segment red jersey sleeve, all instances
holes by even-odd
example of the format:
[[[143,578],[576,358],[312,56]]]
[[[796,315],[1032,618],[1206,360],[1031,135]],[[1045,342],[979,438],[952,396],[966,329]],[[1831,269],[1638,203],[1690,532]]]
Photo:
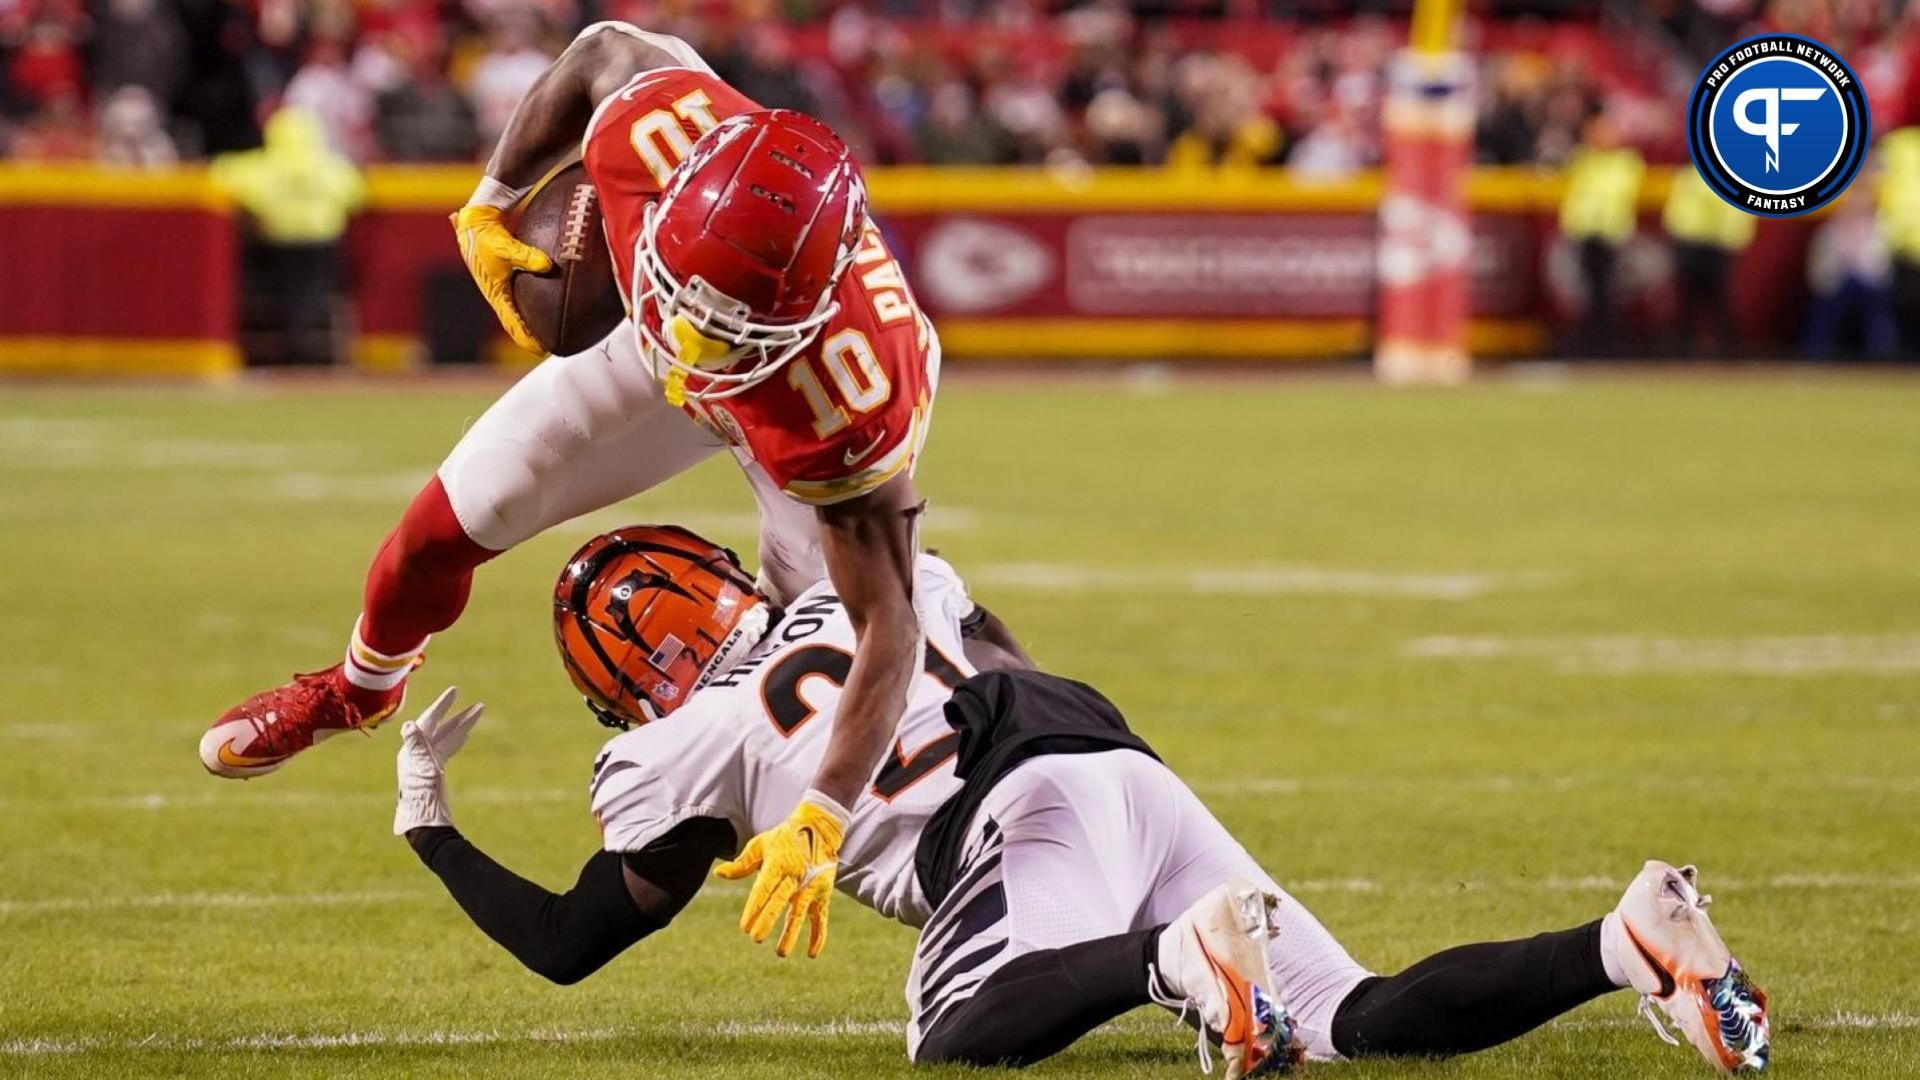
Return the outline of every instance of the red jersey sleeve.
[[[617,284],[630,309],[633,258],[645,207],[659,196],[674,168],[688,155],[699,137],[732,115],[759,110],[759,106],[709,72],[685,68],[664,68],[639,73],[622,88],[602,101],[591,118],[582,145],[582,161],[600,198],[605,232],[616,273]]]

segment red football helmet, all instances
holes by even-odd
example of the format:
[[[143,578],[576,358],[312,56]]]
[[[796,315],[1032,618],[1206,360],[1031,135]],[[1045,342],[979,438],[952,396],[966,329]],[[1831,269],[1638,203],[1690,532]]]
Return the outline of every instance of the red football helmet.
[[[553,603],[556,641],[568,674],[596,716],[606,725],[622,729],[660,719],[682,704],[690,694],[746,656],[768,628],[771,610],[732,552],[686,530],[669,526],[632,526],[590,540],[568,562],[556,586]]]
[[[688,398],[725,398],[763,381],[801,352],[838,310],[832,294],[854,254],[866,219],[866,195],[861,173],[846,144],[825,125],[801,113],[779,109],[733,115],[705,134],[676,170],[658,199],[645,209],[631,287],[641,348],[662,374],[677,376]],[[692,335],[698,347],[682,356]]]

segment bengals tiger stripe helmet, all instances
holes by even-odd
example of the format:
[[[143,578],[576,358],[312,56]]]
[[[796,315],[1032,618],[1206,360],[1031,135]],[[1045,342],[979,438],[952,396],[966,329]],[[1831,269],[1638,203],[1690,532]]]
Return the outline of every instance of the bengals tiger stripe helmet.
[[[591,711],[605,725],[622,730],[663,718],[706,682],[744,658],[767,630],[771,611],[732,551],[675,526],[630,526],[590,540],[566,563],[553,597],[555,638],[565,669]]]

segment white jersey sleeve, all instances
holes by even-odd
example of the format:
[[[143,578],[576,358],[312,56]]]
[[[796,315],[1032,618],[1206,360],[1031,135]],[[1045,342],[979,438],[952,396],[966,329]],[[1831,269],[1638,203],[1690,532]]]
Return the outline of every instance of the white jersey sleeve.
[[[739,844],[785,820],[811,783],[826,747],[855,644],[852,625],[827,581],[798,596],[746,660],[702,689],[669,717],[613,737],[596,764],[589,798],[607,850],[638,851],[689,818],[706,817],[729,821]],[[959,736],[945,721],[944,707],[954,685],[973,674],[962,648],[960,623],[974,608],[957,573],[938,557],[922,555],[917,562],[915,601],[927,640],[922,675],[913,681],[892,749],[855,805],[843,847],[839,887],[884,915],[917,925],[929,914],[914,872],[914,856],[926,821],[960,786],[952,770]]]
[[[610,740],[597,761],[590,790],[592,813],[601,830],[605,850],[627,852],[639,851],[687,819],[705,817],[727,820],[741,839],[754,835],[734,777],[740,765],[734,748],[726,745],[727,724],[701,721],[704,711],[693,701],[667,718],[628,731]]]

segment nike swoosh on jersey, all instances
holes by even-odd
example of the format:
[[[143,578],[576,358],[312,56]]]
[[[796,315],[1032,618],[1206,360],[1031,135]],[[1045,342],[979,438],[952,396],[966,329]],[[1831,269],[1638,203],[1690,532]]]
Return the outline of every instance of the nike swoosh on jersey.
[[[851,449],[845,452],[843,459],[845,465],[852,466],[871,454],[885,441],[887,433],[883,428],[875,439],[865,447],[856,451]]]

